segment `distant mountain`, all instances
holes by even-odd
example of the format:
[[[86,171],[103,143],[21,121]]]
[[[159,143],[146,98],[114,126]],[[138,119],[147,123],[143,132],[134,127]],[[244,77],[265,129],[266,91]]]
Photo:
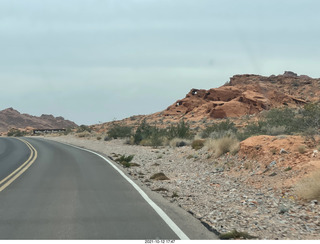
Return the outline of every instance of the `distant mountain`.
[[[22,114],[18,111],[12,108],[8,108],[0,111],[0,132],[6,132],[12,128],[19,128],[23,129],[27,127],[31,127],[37,129],[46,129],[69,128],[78,127],[73,121],[66,120],[62,117],[55,117],[52,115],[46,115],[44,114],[39,117],[26,114]]]

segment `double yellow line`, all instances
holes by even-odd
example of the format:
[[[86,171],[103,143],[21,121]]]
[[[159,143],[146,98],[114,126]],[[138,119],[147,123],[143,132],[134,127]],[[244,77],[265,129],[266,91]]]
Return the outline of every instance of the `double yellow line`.
[[[16,138],[18,139],[27,145],[31,152],[29,157],[26,162],[25,162],[19,167],[9,175],[7,177],[0,181],[0,192],[4,190],[7,187],[22,174],[33,164],[37,157],[37,152],[35,148],[28,142],[22,139]]]

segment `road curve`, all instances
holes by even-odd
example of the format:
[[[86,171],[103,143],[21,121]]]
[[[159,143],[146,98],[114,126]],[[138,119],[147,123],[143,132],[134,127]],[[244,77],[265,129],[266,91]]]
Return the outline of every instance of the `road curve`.
[[[28,159],[30,155],[30,151],[27,145],[21,141],[14,138],[12,138],[0,137],[0,182],[4,179],[11,173],[21,166]]]
[[[119,239],[123,240],[142,239],[180,239],[179,234],[173,230],[168,225],[143,198],[119,173],[102,158],[92,153],[55,142],[44,140],[25,138],[34,147],[37,153],[37,157],[32,166],[0,193],[0,239],[106,239],[110,240]],[[7,138],[0,141],[0,170],[7,168],[2,177],[14,170],[27,160],[31,153],[28,147],[16,139]],[[15,153],[10,155],[9,151],[14,151]]]

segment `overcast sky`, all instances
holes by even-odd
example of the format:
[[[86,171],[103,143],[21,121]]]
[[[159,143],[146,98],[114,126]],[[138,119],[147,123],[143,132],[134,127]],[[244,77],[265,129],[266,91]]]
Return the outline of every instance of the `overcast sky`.
[[[0,109],[12,107],[23,113],[28,113],[32,115],[51,114],[72,120],[79,124],[92,124],[120,119],[134,115],[154,113],[165,109],[177,100],[182,98],[193,88],[209,89],[221,86],[235,74],[279,75],[288,70],[316,78],[320,77],[320,13],[320,1],[308,0],[129,0],[0,0],[0,78],[1,84]]]

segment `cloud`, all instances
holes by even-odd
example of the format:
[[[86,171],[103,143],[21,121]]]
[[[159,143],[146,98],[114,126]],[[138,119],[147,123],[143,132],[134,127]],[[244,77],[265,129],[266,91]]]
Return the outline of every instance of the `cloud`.
[[[52,113],[76,120],[76,122],[86,124],[139,114],[155,112],[165,108],[185,95],[193,87],[206,89],[223,85],[233,74],[256,73],[267,75],[281,73],[286,69],[319,77],[317,66],[313,65],[319,62],[319,50],[316,45],[319,35],[317,24],[320,20],[317,10],[320,4],[316,1],[287,1],[225,0],[221,1],[203,0],[120,0],[31,0],[27,1],[3,0],[0,4],[0,30],[1,34],[0,79],[7,92],[0,99],[3,106],[16,107],[23,112],[36,113]],[[10,94],[13,90],[15,95]]]

